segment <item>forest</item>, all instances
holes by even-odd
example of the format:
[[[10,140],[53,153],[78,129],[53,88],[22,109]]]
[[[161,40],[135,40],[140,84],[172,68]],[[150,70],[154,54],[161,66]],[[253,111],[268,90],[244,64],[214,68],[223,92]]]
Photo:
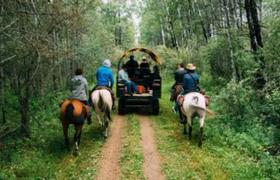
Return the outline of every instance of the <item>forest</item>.
[[[160,169],[165,179],[279,179],[280,173],[280,65],[280,0],[121,0],[9,0],[0,0],[0,166],[0,179],[98,179],[99,167],[106,141],[99,134],[100,128],[93,112],[93,125],[85,125],[80,146],[81,156],[75,157],[65,149],[62,128],[59,119],[59,105],[70,93],[69,83],[77,68],[83,68],[91,89],[96,83],[95,72],[105,59],[111,59],[113,72],[117,73],[118,60],[126,50],[135,47],[146,47],[157,53],[161,60],[160,70],[162,75],[162,97],[160,101],[160,112],[158,116],[148,116],[154,130],[154,142],[161,160]],[[216,113],[212,116],[206,116],[205,127],[205,138],[203,148],[197,148],[196,139],[190,140],[184,136],[176,114],[171,111],[173,103],[169,101],[170,89],[174,80],[173,74],[177,63],[192,63],[196,65],[201,87],[211,98],[210,108]],[[142,117],[135,114],[129,114],[124,117],[125,122],[118,164],[119,174],[111,179],[150,179],[142,169],[146,158],[141,149],[141,140]],[[194,133],[196,134],[198,123],[194,121]],[[70,129],[71,139],[74,130]],[[113,112],[113,116],[117,116],[117,112]]]

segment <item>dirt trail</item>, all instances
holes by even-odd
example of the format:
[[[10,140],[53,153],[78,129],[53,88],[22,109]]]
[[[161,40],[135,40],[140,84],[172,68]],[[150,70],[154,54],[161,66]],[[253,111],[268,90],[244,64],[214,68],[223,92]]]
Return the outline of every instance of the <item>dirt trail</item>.
[[[111,129],[109,138],[108,138],[106,143],[103,148],[102,153],[101,159],[102,159],[99,165],[99,171],[98,171],[96,179],[99,180],[116,180],[120,179],[120,169],[119,164],[121,152],[122,142],[125,124],[126,120],[123,116],[115,116],[115,117],[112,123],[112,129]]]
[[[140,116],[139,119],[140,119],[141,137],[141,143],[143,151],[144,157],[144,162],[143,166],[144,172],[145,177],[149,180],[161,180],[165,179],[165,177],[162,173],[160,167],[160,156],[158,152],[157,151],[156,144],[154,138],[154,130],[152,126],[151,119],[150,121],[149,117],[144,116]]]

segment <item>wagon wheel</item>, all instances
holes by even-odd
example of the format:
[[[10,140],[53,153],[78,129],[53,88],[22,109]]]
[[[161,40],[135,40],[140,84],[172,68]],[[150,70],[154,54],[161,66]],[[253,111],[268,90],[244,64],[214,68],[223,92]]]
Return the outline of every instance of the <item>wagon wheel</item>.
[[[158,99],[154,99],[153,101],[152,108],[152,114],[154,115],[158,115],[159,113],[159,100]]]
[[[124,115],[125,113],[125,101],[124,100],[120,98],[119,100],[118,107],[118,114],[120,115]]]

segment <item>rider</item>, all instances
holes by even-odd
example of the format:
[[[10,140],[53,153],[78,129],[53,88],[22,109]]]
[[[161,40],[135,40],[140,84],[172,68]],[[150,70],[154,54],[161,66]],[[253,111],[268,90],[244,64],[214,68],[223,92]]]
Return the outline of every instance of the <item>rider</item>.
[[[69,97],[69,99],[75,99],[79,100],[86,106],[87,110],[87,111],[88,117],[87,115],[88,124],[92,123],[91,122],[91,115],[90,111],[89,102],[87,101],[88,83],[86,79],[83,75],[83,71],[81,68],[77,68],[75,72],[75,76],[71,79],[71,85],[70,90],[71,88],[71,94]]]
[[[196,68],[192,63],[188,63],[186,68],[187,70],[187,71],[183,78],[183,92],[179,95],[184,95],[190,92],[199,92],[200,90],[199,86],[198,85],[199,81],[199,77],[195,70]],[[181,113],[179,108],[178,105],[177,101],[176,100],[175,111],[179,111]]]
[[[176,101],[176,99],[173,99],[177,97],[175,97],[176,89],[175,89],[177,85],[180,85],[181,87],[183,86],[183,82],[184,76],[187,72],[184,68],[184,64],[182,63],[178,64],[177,63],[177,68],[174,74],[174,77],[175,81],[171,88],[171,96],[170,100],[172,101]]]
[[[172,89],[174,89],[176,85],[182,85],[183,83],[184,75],[188,72],[184,69],[184,65],[185,64],[181,63],[177,65],[177,69],[174,74],[175,83],[173,84]]]
[[[190,92],[200,92],[200,89],[198,85],[199,83],[199,77],[195,70],[196,68],[193,64],[189,63],[186,68],[187,70],[187,72],[184,76],[183,83],[184,92],[183,93],[184,95]]]
[[[113,102],[112,109],[115,109],[115,99],[114,94],[112,89],[114,84],[114,76],[111,67],[111,61],[109,59],[105,59],[102,66],[98,68],[96,74],[97,84],[93,90],[100,89],[104,88],[110,91],[112,98]]]

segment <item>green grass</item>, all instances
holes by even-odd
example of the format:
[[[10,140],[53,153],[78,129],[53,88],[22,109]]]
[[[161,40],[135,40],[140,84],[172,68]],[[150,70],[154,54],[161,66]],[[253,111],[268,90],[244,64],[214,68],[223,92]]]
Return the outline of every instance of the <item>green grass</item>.
[[[7,138],[4,142],[1,142],[0,160],[0,179],[16,179],[20,178],[33,179],[43,178],[48,179],[75,179],[78,177],[85,179],[92,179],[96,172],[96,166],[101,150],[102,146],[105,142],[101,135],[101,131],[97,122],[94,118],[93,125],[89,126],[85,123],[83,130],[81,141],[80,150],[81,155],[77,157],[72,156],[72,151],[67,150],[64,144],[64,139],[61,124],[59,120],[59,109],[58,104],[64,97],[60,95],[56,95],[32,102],[33,103],[32,108],[30,125],[32,134],[30,139],[24,139],[20,138],[19,134],[15,134],[15,136]],[[69,126],[69,137],[71,145],[73,145],[74,126]]]
[[[144,176],[142,169],[144,159],[140,143],[141,139],[140,129],[139,122],[136,116],[134,115],[128,115],[127,125],[123,143],[121,159],[120,163],[121,169],[121,179],[145,179]]]
[[[225,119],[226,116],[219,114],[215,117],[206,117],[205,130],[206,139],[203,144],[202,148],[198,148],[198,125],[197,118],[194,122],[193,137],[191,141],[182,133],[182,127],[178,122],[178,115],[172,114],[171,109],[172,104],[169,101],[169,88],[171,85],[171,81],[164,81],[163,93],[163,97],[160,101],[160,116],[152,116],[153,125],[155,132],[155,137],[158,150],[162,158],[162,171],[168,179],[278,179],[280,176],[280,156],[271,156],[264,151],[264,144],[274,137],[268,133],[262,133],[271,131],[268,127],[252,123],[248,125],[248,131],[238,131],[231,125],[236,122]],[[63,95],[56,95],[32,102],[32,115],[30,124],[32,132],[31,139],[23,139],[17,136],[7,138],[5,141],[0,143],[0,179],[92,179],[96,175],[98,160],[99,162],[102,147],[105,142],[101,135],[101,130],[96,120],[93,121],[93,125],[89,126],[85,124],[83,131],[80,148],[81,156],[75,157],[65,149],[62,128],[58,118],[59,109],[57,104],[63,99]],[[130,114],[128,117],[123,144],[120,163],[121,173],[121,179],[145,179],[142,168],[144,160],[140,142],[141,138],[140,131],[139,122],[136,115]],[[215,110],[223,104],[218,104],[215,92],[209,92],[212,96],[211,107]],[[69,135],[72,144],[73,142],[74,128],[71,125]],[[253,118],[249,120],[253,122]]]
[[[198,148],[198,136],[199,130],[198,123],[198,119],[194,119],[193,132],[193,137],[191,141],[182,132],[184,127],[178,123],[178,115],[172,114],[171,109],[172,104],[169,101],[168,93],[170,84],[165,84],[163,91],[164,95],[161,101],[161,108],[160,115],[153,117],[154,125],[156,133],[156,139],[158,148],[163,160],[162,168],[164,173],[168,179],[267,179],[276,179],[279,175],[279,157],[272,157],[261,150],[256,148],[252,149],[249,144],[245,144],[240,149],[240,139],[243,138],[245,143],[250,142],[250,135],[243,132],[239,135],[238,141],[231,137],[227,137],[227,131],[233,131],[229,126],[217,117],[206,117],[205,130],[206,139],[203,144],[202,148]],[[215,98],[213,97],[212,108],[216,106]],[[236,141],[236,144],[233,146],[228,143]],[[257,150],[258,155],[254,154]]]

